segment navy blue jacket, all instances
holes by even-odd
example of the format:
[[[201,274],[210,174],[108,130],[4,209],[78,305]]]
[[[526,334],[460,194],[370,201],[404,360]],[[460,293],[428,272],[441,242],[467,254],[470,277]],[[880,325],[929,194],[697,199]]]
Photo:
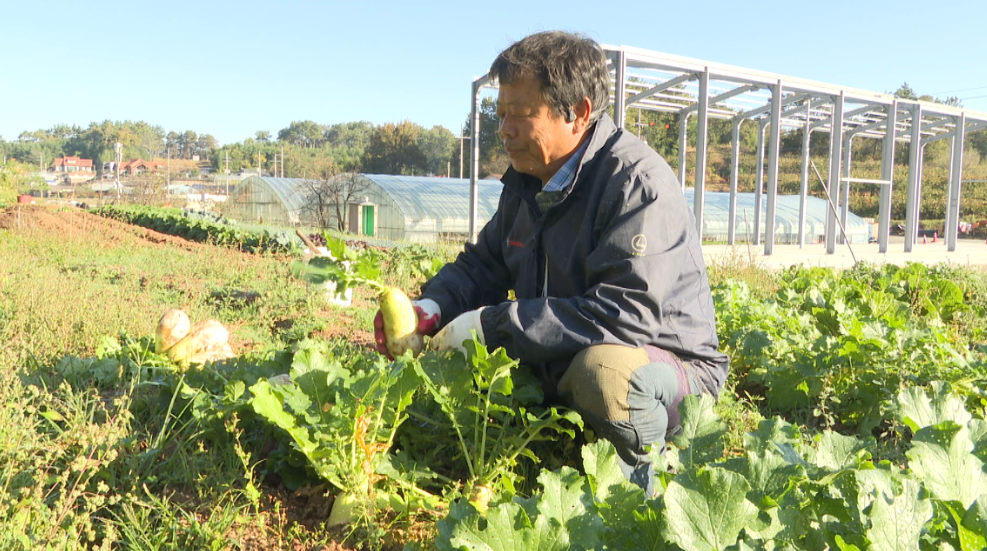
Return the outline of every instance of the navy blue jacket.
[[[576,352],[596,344],[654,345],[673,353],[689,365],[706,391],[717,395],[728,374],[728,358],[718,350],[713,304],[694,216],[671,169],[661,157],[633,135],[617,128],[606,114],[596,124],[572,185],[550,201],[538,196],[543,184],[537,178],[509,169],[502,179],[504,186],[497,211],[480,233],[476,244],[467,244],[463,252],[423,286],[422,296],[439,304],[444,324],[466,311],[489,305],[480,317],[486,342],[489,348],[504,347],[509,355],[532,367],[541,379],[548,397]],[[508,291],[514,289],[516,300],[508,301]]]

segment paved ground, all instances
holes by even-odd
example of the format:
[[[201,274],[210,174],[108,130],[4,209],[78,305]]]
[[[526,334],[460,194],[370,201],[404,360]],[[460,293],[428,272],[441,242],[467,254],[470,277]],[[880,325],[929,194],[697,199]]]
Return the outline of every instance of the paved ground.
[[[797,264],[846,268],[853,267],[855,255],[857,261],[865,261],[879,265],[888,263],[900,265],[910,262],[919,262],[930,264],[946,263],[969,266],[978,266],[987,271],[987,244],[982,240],[958,240],[956,250],[948,253],[945,241],[941,239],[937,242],[917,243],[910,254],[905,252],[903,237],[890,237],[887,254],[879,253],[877,244],[852,244],[853,256],[847,245],[837,245],[835,254],[826,254],[825,244],[812,244],[801,248],[797,245],[774,245],[773,255],[764,256],[764,244],[748,247],[746,243],[732,246],[724,245],[703,245],[703,252],[708,264],[731,262],[753,262],[766,268],[781,268]]]

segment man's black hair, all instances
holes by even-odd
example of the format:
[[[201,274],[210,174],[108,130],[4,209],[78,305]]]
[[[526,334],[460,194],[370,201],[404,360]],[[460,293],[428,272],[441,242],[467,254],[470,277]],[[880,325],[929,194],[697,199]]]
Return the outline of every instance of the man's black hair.
[[[606,111],[609,104],[610,77],[605,53],[597,42],[583,35],[559,31],[547,31],[528,36],[516,42],[500,53],[491,66],[490,75],[502,83],[511,84],[520,78],[534,77],[541,83],[544,99],[560,117],[570,121],[574,118],[572,107],[588,97],[593,105],[589,121],[594,122]]]

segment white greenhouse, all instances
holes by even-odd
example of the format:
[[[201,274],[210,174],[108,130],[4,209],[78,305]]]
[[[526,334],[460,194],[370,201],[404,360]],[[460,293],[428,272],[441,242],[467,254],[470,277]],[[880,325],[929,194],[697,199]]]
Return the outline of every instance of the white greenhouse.
[[[342,227],[350,233],[386,239],[415,242],[464,241],[468,240],[470,187],[469,179],[459,179],[370,174],[343,174],[320,184],[324,200],[314,198],[312,180],[252,176],[240,182],[232,192],[223,214],[239,220],[288,227],[299,226],[335,228]],[[728,241],[729,192],[705,192],[703,231],[703,241],[724,242]],[[736,240],[761,242],[765,240],[766,201],[761,201],[761,216],[755,216],[755,198],[753,193],[737,193]],[[799,195],[778,196],[776,208],[775,243],[798,243]],[[807,197],[805,236],[807,244],[824,242],[828,205],[825,199]],[[478,182],[478,227],[482,228],[495,212],[503,186],[499,181],[482,180]],[[848,213],[845,228],[851,243],[867,243],[872,233],[871,224],[852,213]],[[693,200],[693,188],[686,188],[685,194],[690,206]],[[754,241],[754,227],[760,221],[759,237]],[[341,214],[344,224],[337,224]]]
[[[469,230],[470,181],[466,179],[347,173],[322,182],[291,178],[250,177],[240,182],[232,192],[224,214],[240,220],[283,226],[320,226],[328,228],[342,227],[352,233],[385,239],[417,242],[466,241]],[[482,228],[495,212],[503,185],[496,180],[480,180],[478,184],[478,222]]]
[[[728,229],[730,192],[706,192],[703,213],[703,241],[728,242]],[[755,193],[737,193],[735,229],[737,242],[753,242],[755,224],[760,222],[758,242],[763,243],[766,239],[767,200],[761,200],[761,216],[755,216]],[[798,234],[800,195],[778,195],[777,199],[774,243],[798,244]],[[825,199],[808,196],[806,206],[806,225],[805,229],[806,243],[823,243],[825,239],[825,226],[830,206]],[[873,227],[868,221],[848,211],[844,228],[851,243],[867,243],[871,237]],[[689,205],[693,204],[693,188],[686,188],[685,193]],[[837,236],[841,233],[837,228]]]

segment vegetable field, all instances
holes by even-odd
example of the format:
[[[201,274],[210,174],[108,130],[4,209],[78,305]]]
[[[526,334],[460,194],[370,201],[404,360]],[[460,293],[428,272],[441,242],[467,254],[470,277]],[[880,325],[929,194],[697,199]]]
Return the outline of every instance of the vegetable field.
[[[987,548],[987,343],[987,277],[975,267],[862,265],[842,272],[804,266],[771,273],[738,261],[710,267],[722,348],[731,356],[732,375],[719,401],[691,396],[682,403],[682,429],[655,460],[660,467],[658,493],[651,497],[622,478],[611,448],[566,408],[541,406],[542,391],[525,368],[501,352],[468,344],[468,355],[405,355],[392,362],[376,354],[371,331],[377,296],[364,279],[410,293],[456,251],[450,248],[379,248],[328,238],[327,246],[351,268],[323,260],[301,265],[301,250],[287,238],[271,249],[224,230],[212,238],[206,225],[159,221],[159,212],[140,213],[140,222],[122,210],[109,217],[84,211],[35,206],[0,212],[0,479],[0,549],[21,549],[568,550],[686,550],[755,549],[926,550]],[[185,366],[156,351],[155,324],[170,308],[181,308],[193,320],[216,319],[228,329],[233,358]],[[355,287],[352,308],[333,305],[320,278]],[[154,229],[203,234],[201,243]]]

